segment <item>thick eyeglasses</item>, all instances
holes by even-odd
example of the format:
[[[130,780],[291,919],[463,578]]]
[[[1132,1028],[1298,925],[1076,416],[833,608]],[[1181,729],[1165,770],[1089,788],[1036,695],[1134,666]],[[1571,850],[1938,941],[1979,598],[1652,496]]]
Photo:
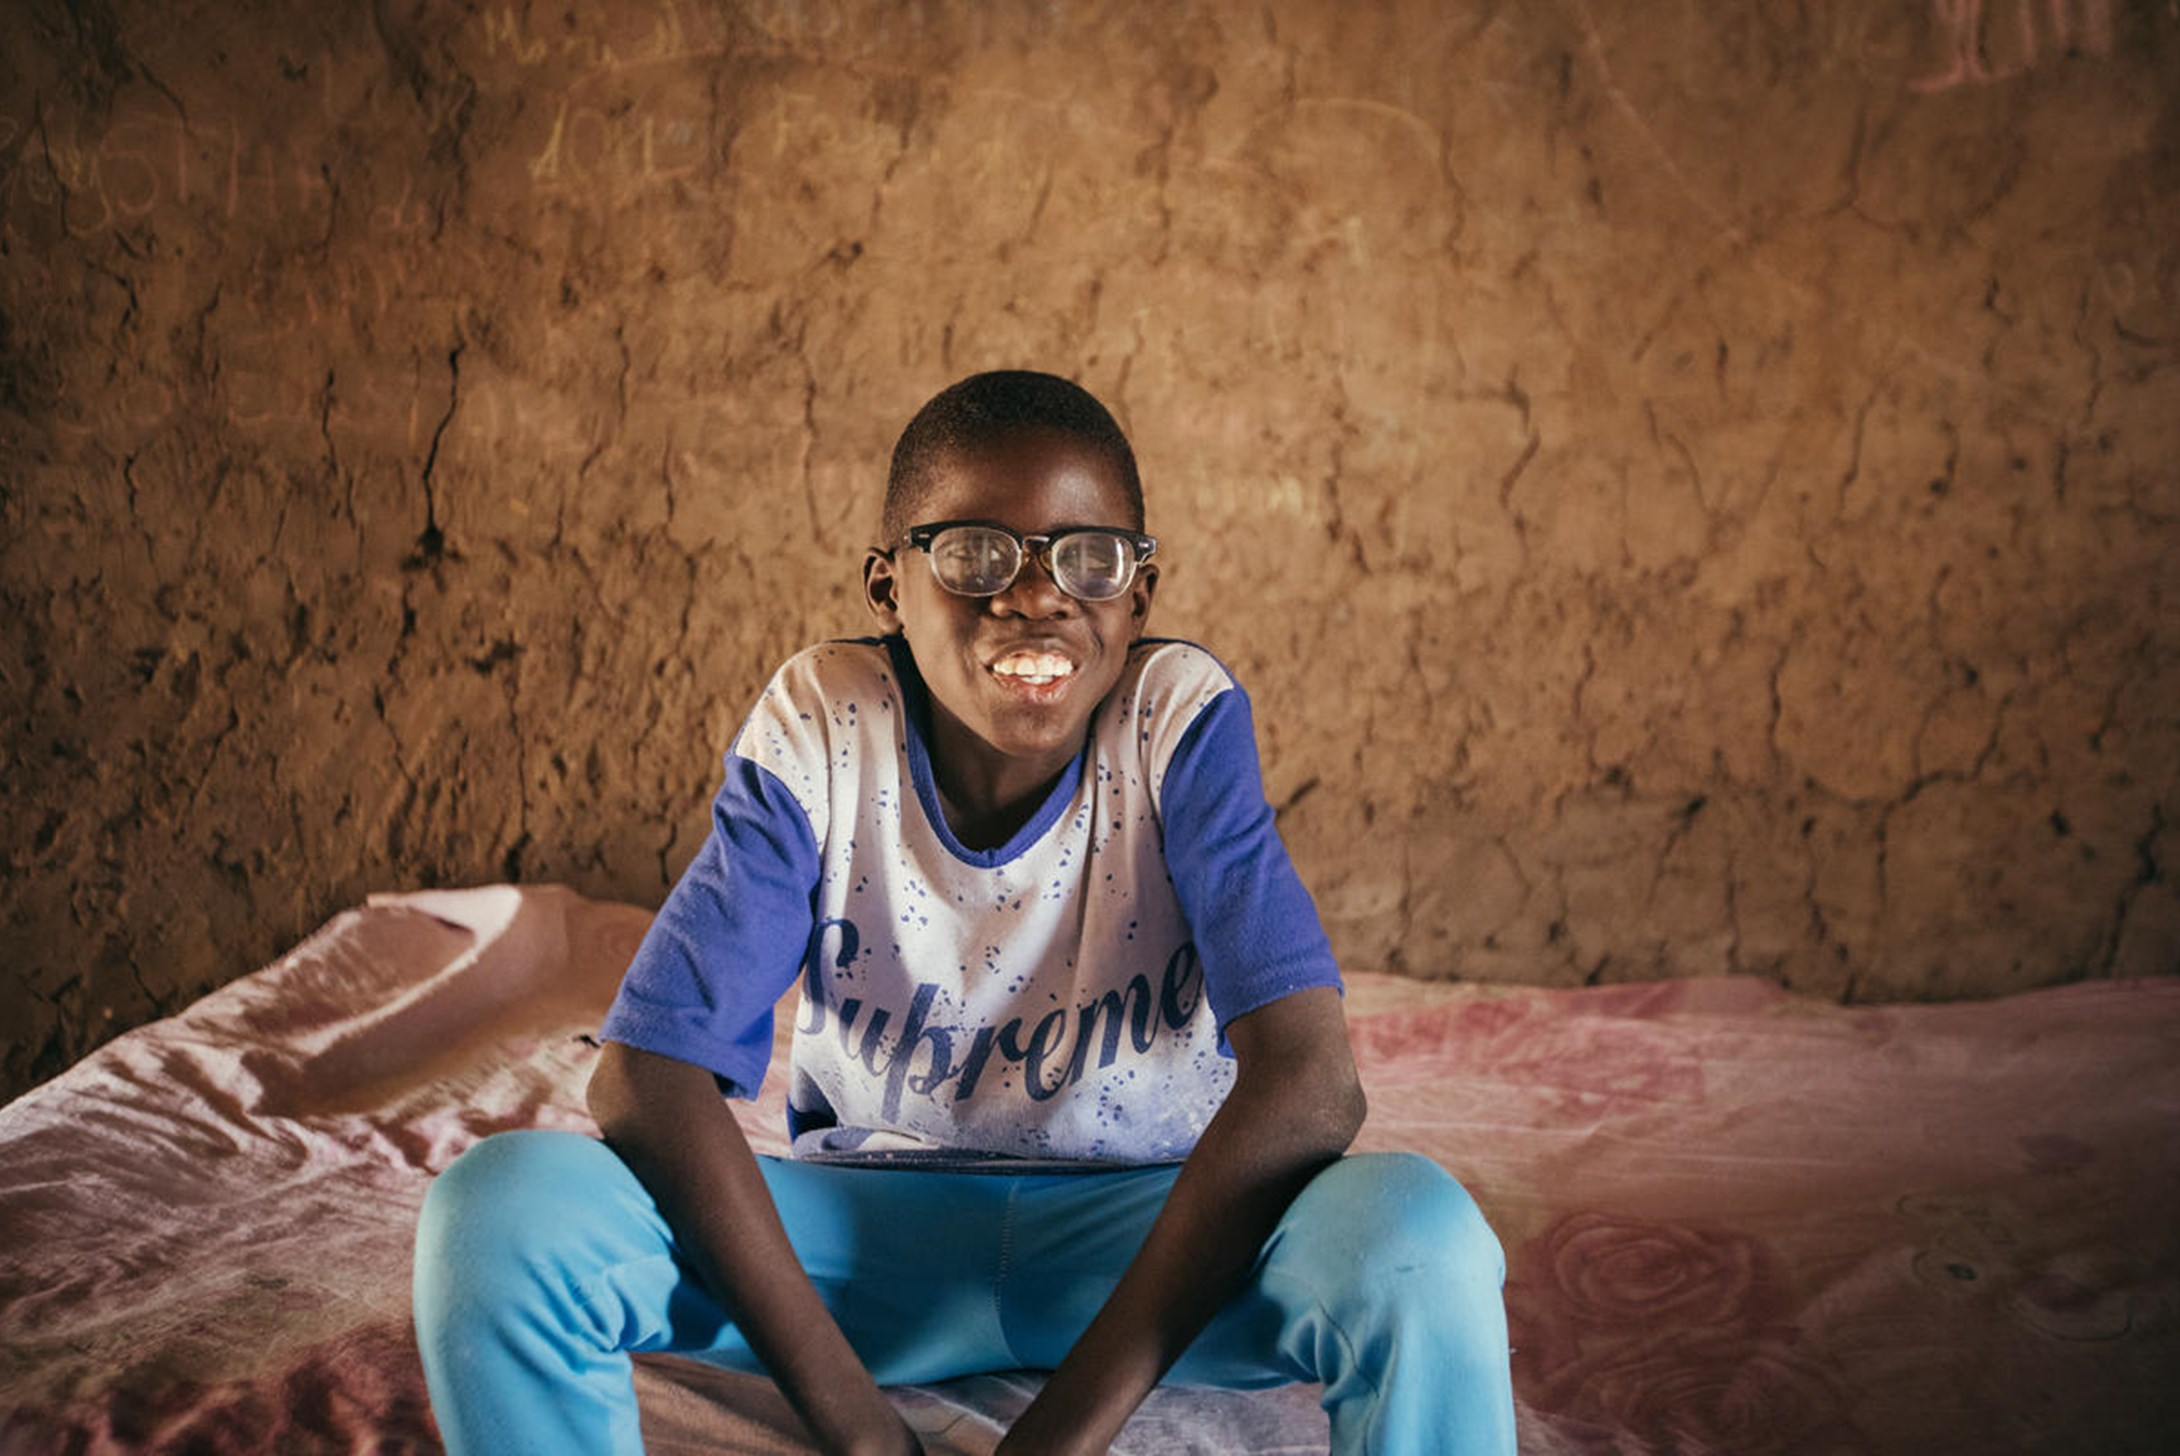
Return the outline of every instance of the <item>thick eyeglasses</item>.
[[[1033,553],[1063,593],[1080,601],[1099,602],[1118,598],[1130,588],[1140,564],[1154,555],[1156,539],[1138,532],[1106,527],[1072,527],[1046,534],[1023,536],[1004,526],[979,522],[937,522],[910,528],[905,544],[928,554],[936,581],[949,592],[968,597],[991,597],[1008,589],[1017,579],[1025,562]]]

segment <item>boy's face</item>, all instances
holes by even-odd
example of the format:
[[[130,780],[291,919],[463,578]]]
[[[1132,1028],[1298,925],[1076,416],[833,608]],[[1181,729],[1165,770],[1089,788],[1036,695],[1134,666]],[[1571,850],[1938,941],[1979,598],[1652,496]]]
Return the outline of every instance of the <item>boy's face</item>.
[[[1119,679],[1129,644],[1142,633],[1156,582],[1156,567],[1143,563],[1128,590],[1110,601],[1082,601],[1062,593],[1033,552],[1010,587],[989,598],[956,595],[939,584],[923,551],[892,542],[890,551],[874,548],[865,559],[866,600],[881,623],[905,636],[932,701],[933,747],[943,779],[1021,791],[1050,780],[1080,750],[1091,715]],[[915,522],[977,521],[1001,524],[1026,537],[1079,525],[1132,528],[1125,491],[1103,455],[1064,435],[1036,431],[939,460]]]

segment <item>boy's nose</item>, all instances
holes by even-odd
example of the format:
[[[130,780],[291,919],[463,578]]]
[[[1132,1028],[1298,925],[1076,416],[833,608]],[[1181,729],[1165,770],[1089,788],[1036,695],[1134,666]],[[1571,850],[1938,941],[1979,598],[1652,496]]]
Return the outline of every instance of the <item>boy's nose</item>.
[[[995,607],[1014,614],[1030,617],[1046,617],[1063,615],[1076,605],[1059,587],[1039,551],[1027,552],[1015,580],[1005,589],[991,598]]]

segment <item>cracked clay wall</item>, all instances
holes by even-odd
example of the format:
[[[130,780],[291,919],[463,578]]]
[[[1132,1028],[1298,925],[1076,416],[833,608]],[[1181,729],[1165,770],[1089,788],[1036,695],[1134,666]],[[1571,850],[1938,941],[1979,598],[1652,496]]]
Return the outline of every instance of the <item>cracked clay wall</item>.
[[[891,437],[918,401],[970,369],[1028,362],[1081,376],[1134,431],[1169,560],[1157,624],[1218,648],[1258,700],[1270,795],[1348,966],[1541,984],[1745,971],[1835,998],[1960,997],[2180,963],[2180,465],[2180,15],[2164,0],[1587,0],[1366,5],[565,0],[561,3],[21,0],[0,15],[0,1006],[8,1092],[266,959],[371,890],[516,878],[654,904],[699,840],[719,752],[771,664],[806,639],[864,628],[851,591]]]

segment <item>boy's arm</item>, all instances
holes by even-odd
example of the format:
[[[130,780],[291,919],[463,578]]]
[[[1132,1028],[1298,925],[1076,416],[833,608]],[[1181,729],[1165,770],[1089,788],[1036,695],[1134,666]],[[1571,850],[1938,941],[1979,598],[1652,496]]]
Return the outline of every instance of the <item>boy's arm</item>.
[[[649,1190],[686,1253],[825,1452],[914,1454],[921,1446],[854,1353],[797,1260],[752,1150],[711,1075],[705,1068],[608,1041],[589,1085],[589,1105],[609,1144]]]
[[[1313,1175],[1344,1152],[1361,1126],[1365,1110],[1337,990],[1320,986],[1291,994],[1235,1019],[1226,1030],[1238,1064],[1235,1084],[1185,1163],[1148,1237],[1103,1309],[1002,1441],[999,1454],[1104,1452],[1137,1406],[1222,1305],[1239,1292],[1262,1246],[1291,1202]]]

